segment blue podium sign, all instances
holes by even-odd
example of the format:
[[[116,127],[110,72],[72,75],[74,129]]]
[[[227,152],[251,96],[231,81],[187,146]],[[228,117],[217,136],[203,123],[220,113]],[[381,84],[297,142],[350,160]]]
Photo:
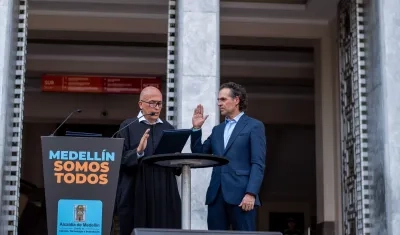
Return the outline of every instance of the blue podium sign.
[[[120,138],[51,136],[47,137],[42,137],[42,148],[45,191],[48,234],[61,235],[73,235],[86,234],[97,235],[110,234],[112,224],[116,192],[118,181],[122,151],[124,139]]]

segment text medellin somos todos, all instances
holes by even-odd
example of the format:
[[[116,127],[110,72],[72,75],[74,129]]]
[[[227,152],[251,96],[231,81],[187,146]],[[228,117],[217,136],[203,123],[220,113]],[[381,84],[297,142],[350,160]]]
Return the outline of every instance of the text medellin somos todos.
[[[54,161],[54,175],[56,178],[56,183],[77,184],[97,184],[104,185],[108,183],[109,162],[115,161],[115,152],[111,152],[104,150],[100,152],[82,151],[73,151],[55,150],[57,151],[49,150],[49,160]]]

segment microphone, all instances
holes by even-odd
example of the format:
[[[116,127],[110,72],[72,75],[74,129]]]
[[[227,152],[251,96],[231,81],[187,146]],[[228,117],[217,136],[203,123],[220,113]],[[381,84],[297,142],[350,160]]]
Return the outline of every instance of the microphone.
[[[50,136],[54,136],[54,135],[58,130],[71,116],[76,113],[80,113],[83,111],[80,109],[76,109],[78,110],[75,110],[68,115],[64,120],[55,130]]]
[[[145,116],[154,116],[155,114],[155,112],[152,112],[148,114],[145,114],[135,119],[129,123],[125,126],[121,128],[112,135],[111,138],[112,138],[118,133],[132,124],[137,121],[141,118]]]

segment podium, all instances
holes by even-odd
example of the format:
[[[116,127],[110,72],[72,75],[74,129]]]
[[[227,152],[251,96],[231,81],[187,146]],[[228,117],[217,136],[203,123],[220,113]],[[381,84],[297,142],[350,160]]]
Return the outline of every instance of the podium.
[[[258,231],[235,231],[227,230],[223,231],[219,230],[188,230],[166,229],[142,229],[138,228],[139,229],[134,229],[134,231],[131,235],[229,235],[280,235],[284,235],[280,232],[276,232]]]
[[[162,154],[143,157],[142,162],[148,164],[154,164],[163,167],[178,168],[182,168],[181,188],[182,198],[182,229],[190,229],[191,225],[191,168],[204,168],[223,165],[230,163],[228,159],[224,157],[206,154],[180,153],[173,154]]]
[[[90,137],[50,136],[41,136],[46,205],[48,234],[66,235],[83,234],[99,235],[110,234],[113,216],[116,192],[118,181],[120,165],[124,139],[120,138]]]

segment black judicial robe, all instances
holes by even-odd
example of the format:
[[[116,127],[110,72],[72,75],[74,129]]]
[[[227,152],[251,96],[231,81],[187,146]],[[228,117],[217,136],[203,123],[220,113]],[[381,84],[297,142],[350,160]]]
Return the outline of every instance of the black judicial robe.
[[[172,228],[181,229],[181,201],[175,176],[180,174],[180,170],[144,164],[138,159],[136,149],[146,129],[150,128],[149,137],[147,142],[147,146],[144,152],[145,156],[151,156],[160,140],[163,130],[175,128],[165,120],[163,123],[157,123],[153,125],[149,125],[143,122],[137,122],[120,131],[119,138],[125,138],[121,163],[121,167],[116,198],[116,208],[119,219],[120,227],[120,235],[130,235],[134,228]],[[124,127],[134,119],[128,119],[122,123],[120,128]]]

